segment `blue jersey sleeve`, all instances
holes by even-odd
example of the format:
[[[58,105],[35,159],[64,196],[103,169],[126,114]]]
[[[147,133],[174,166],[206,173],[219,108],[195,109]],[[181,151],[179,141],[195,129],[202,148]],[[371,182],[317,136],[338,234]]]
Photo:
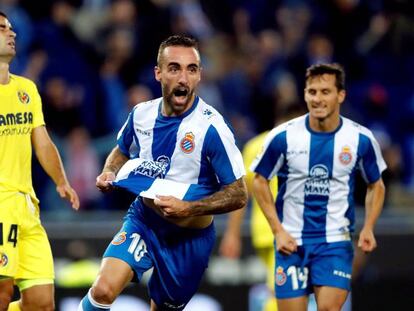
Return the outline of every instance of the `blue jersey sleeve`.
[[[206,134],[204,142],[203,151],[209,160],[220,184],[225,185],[229,184],[235,181],[245,175],[244,167],[240,150],[236,146],[234,137],[230,129],[221,129],[220,134],[214,126],[210,126]]]
[[[386,166],[381,154],[379,146],[377,142],[373,137],[371,138],[363,134],[360,134],[359,139],[358,151],[359,163],[359,168],[361,169],[362,175],[367,183],[373,183],[380,179],[382,171],[386,168]]]
[[[120,150],[123,154],[130,158],[134,158],[138,156],[139,152],[139,143],[134,130],[134,122],[133,122],[135,110],[131,111],[125,123],[121,129],[118,133],[117,139],[117,143]]]
[[[259,154],[252,164],[251,169],[252,171],[261,175],[270,180],[277,172],[280,168],[284,161],[287,148],[286,131],[276,133],[272,130],[267,137],[264,145],[264,149],[261,154]]]

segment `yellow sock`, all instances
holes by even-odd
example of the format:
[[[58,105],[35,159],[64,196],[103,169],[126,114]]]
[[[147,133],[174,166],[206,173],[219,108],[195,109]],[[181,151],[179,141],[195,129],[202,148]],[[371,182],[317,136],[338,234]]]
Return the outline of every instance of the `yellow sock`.
[[[21,311],[20,307],[19,306],[19,301],[15,301],[10,303],[7,311]]]

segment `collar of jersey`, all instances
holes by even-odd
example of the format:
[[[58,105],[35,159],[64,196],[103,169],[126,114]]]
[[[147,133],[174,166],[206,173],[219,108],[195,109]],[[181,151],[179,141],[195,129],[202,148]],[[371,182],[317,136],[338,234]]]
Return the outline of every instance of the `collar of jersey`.
[[[158,109],[158,118],[164,120],[168,120],[175,119],[180,120],[184,118],[193,112],[197,106],[199,101],[199,97],[197,96],[195,96],[194,102],[191,108],[183,114],[182,114],[178,116],[166,116],[162,115],[161,110],[162,108],[163,98],[161,98]]]
[[[14,87],[15,81],[15,76],[12,74],[10,74],[9,78],[9,82],[6,84],[0,84],[0,88],[2,95],[9,94],[13,94],[11,93],[16,92],[16,87]]]
[[[309,122],[309,114],[307,114],[306,117],[305,121],[306,127],[309,132],[314,135],[333,135],[337,133],[341,128],[343,124],[343,120],[341,116],[340,117],[340,123],[338,127],[333,131],[329,132],[318,132],[311,129]]]

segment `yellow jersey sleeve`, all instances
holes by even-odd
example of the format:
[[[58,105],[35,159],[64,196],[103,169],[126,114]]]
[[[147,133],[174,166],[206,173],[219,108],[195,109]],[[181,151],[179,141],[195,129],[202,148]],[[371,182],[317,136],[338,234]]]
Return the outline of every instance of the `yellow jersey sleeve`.
[[[263,132],[247,142],[243,150],[243,159],[246,170],[246,174],[245,178],[248,189],[252,199],[251,231],[253,245],[258,248],[273,247],[274,237],[269,225],[257,202],[252,195],[252,186],[254,174],[250,169],[251,164],[255,158],[262,150],[265,139],[268,132]],[[275,177],[270,182],[270,186],[275,199],[277,192],[277,178]]]
[[[32,91],[33,97],[33,107],[34,111],[33,118],[33,128],[39,127],[40,126],[45,125],[44,117],[42,109],[42,104],[40,96],[36,86],[34,83],[28,80],[32,86],[33,87]]]
[[[32,159],[32,149],[31,138],[32,130],[36,127],[44,125],[44,120],[40,96],[34,83],[28,79],[15,75],[10,75],[9,83],[4,85],[0,85],[0,173],[0,195],[7,195],[11,192],[21,192],[30,194],[34,197],[34,191],[32,185],[31,163]]]

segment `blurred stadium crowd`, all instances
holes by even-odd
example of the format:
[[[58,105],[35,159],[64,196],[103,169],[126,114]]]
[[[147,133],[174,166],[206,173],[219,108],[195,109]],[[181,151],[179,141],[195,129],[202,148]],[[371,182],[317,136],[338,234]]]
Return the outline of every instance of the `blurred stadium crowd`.
[[[0,9],[8,15],[17,34],[17,56],[12,64],[11,72],[28,77],[36,82],[42,97],[45,117],[48,128],[61,150],[71,183],[79,193],[84,210],[117,209],[121,206],[103,198],[95,188],[95,180],[105,156],[115,142],[115,136],[130,110],[136,103],[160,96],[160,88],[153,75],[159,43],[172,33],[187,33],[199,39],[202,54],[203,78],[199,91],[200,96],[223,113],[233,126],[239,146],[258,133],[269,128],[290,109],[297,107],[305,109],[302,98],[305,68],[317,62],[341,62],[347,71],[347,100],[343,107],[343,114],[373,130],[382,147],[389,169],[385,177],[386,182],[399,191],[391,205],[406,202],[400,194],[410,197],[414,191],[414,9],[409,0],[223,0],[62,0],[56,1],[0,0]],[[50,184],[43,172],[35,167],[34,176],[36,190],[42,202],[42,210],[54,209],[59,203],[51,197]]]

